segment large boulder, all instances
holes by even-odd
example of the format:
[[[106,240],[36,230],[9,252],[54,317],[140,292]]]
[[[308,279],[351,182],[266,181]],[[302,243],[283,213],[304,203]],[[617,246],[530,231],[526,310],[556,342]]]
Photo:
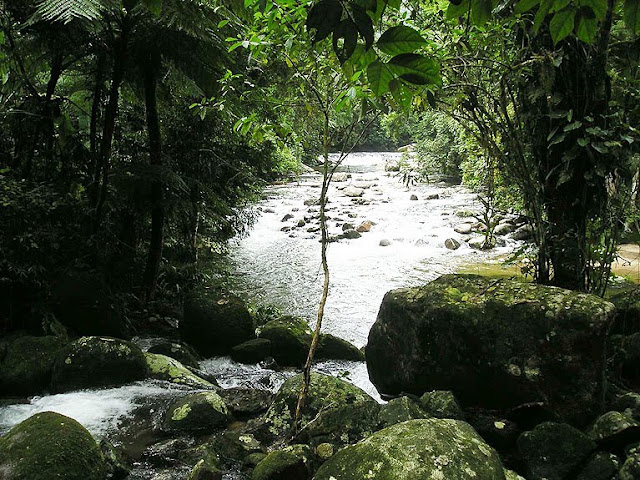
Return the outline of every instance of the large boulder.
[[[252,474],[252,480],[305,480],[310,478],[311,468],[311,451],[309,447],[305,445],[293,445],[271,452],[261,461],[257,465]]]
[[[148,351],[149,353],[160,354],[170,357],[178,361],[185,366],[197,369],[199,368],[199,355],[188,345],[183,343],[166,340],[159,343],[151,347]]]
[[[266,338],[258,338],[249,340],[233,347],[231,354],[232,359],[238,362],[248,364],[255,364],[265,359],[271,355],[271,341]]]
[[[0,438],[0,478],[10,480],[49,480],[53,479],[76,480],[105,480],[107,473],[104,457],[92,436],[83,426],[71,418],[52,412],[43,412],[35,415],[20,423]]]
[[[7,346],[5,354],[0,366],[0,396],[26,396],[40,394],[49,390],[53,365],[58,353],[63,349],[67,342],[63,339],[53,336],[38,337],[24,336],[11,341]]]
[[[214,389],[217,387],[208,381],[203,379],[196,375],[184,366],[178,361],[173,358],[164,355],[145,352],[145,357],[149,371],[149,376],[154,379],[167,381],[176,384],[184,385],[189,387],[201,389]]]
[[[183,340],[193,346],[201,354],[206,357],[228,354],[234,346],[255,337],[253,321],[245,304],[237,297],[217,294],[213,291],[205,290],[198,290],[190,295],[185,301],[184,308],[184,316],[179,325],[180,334]]]
[[[230,420],[228,410],[222,398],[216,392],[210,391],[208,392],[200,392],[187,395],[177,400],[170,405],[165,415],[163,423],[163,428],[167,431],[171,431],[187,433],[210,433],[226,425]]]
[[[345,340],[330,334],[321,334],[318,344],[318,348],[316,354],[316,358],[321,359],[333,359],[359,361],[364,361],[365,357],[363,352],[352,344]]]
[[[138,346],[128,341],[106,337],[82,337],[69,345],[59,353],[52,370],[52,390],[59,392],[89,388],[124,384],[143,379],[147,376],[148,370],[145,356]]]
[[[370,478],[380,480],[410,479],[415,480],[505,480],[505,474],[500,459],[495,451],[483,441],[470,425],[460,421],[445,419],[426,419],[403,422],[379,431],[355,445],[344,448],[324,463],[316,473],[314,480],[360,480]]]
[[[366,355],[370,379],[382,395],[396,395],[402,392],[420,394],[428,390],[452,390],[463,405],[503,409],[541,400],[559,415],[569,421],[584,424],[599,410],[604,386],[605,333],[614,313],[613,305],[596,296],[550,287],[504,279],[494,279],[473,275],[446,275],[425,286],[391,291],[385,295],[376,321],[370,331]]]
[[[301,366],[306,360],[312,336],[312,332],[307,322],[302,319],[291,316],[284,316],[278,319],[268,322],[263,326],[259,334],[260,339],[268,339],[271,343],[271,354],[278,364],[285,366]]]

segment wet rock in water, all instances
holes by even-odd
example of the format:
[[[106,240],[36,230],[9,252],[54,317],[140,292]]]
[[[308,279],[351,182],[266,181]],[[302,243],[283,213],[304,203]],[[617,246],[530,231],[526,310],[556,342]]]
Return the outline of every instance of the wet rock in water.
[[[400,160],[398,159],[388,159],[385,164],[384,170],[387,172],[399,172],[400,170]]]
[[[164,417],[163,424],[163,429],[167,431],[190,433],[210,433],[226,425],[230,420],[230,416],[227,408],[223,400],[217,393],[212,391],[208,392],[200,392],[184,396],[171,404]]]
[[[205,459],[201,459],[194,467],[187,478],[187,480],[223,480],[223,472],[218,469],[215,465],[210,465]]]
[[[239,419],[257,416],[267,411],[273,400],[274,395],[271,392],[264,390],[235,387],[218,392],[223,399],[228,409],[234,417]]]
[[[515,231],[517,228],[516,226],[509,222],[501,222],[495,227],[494,232],[495,235],[506,235],[511,233]]]
[[[328,433],[335,433],[338,437],[342,434],[348,434],[351,427],[350,422],[357,423],[364,415],[358,411],[358,407],[363,406],[369,407],[376,416],[379,406],[375,400],[359,388],[343,380],[334,377],[315,373],[311,373],[311,383],[301,420],[302,425],[308,425],[306,432],[311,428],[315,428],[318,436],[326,429]],[[266,435],[277,438],[288,435],[291,430],[295,414],[295,410],[303,376],[299,374],[286,380],[277,393],[271,406],[263,418],[267,429]],[[324,416],[332,412],[343,413],[334,417],[325,416],[325,422],[316,417],[322,412]],[[351,417],[348,413],[357,414],[356,418]],[[349,411],[342,409],[349,407]]]
[[[275,210],[272,208],[265,208],[264,211],[266,213],[275,213]]]
[[[292,445],[282,449],[271,452],[257,465],[252,474],[252,480],[305,480],[311,478],[312,468],[312,453],[310,449],[307,445]]]
[[[626,459],[619,472],[616,480],[637,480],[640,476],[640,444],[629,449]]]
[[[391,245],[391,242],[387,239],[383,239],[379,241],[379,246],[383,246],[383,247]]]
[[[170,357],[160,354],[148,353],[144,353],[149,370],[149,377],[154,379],[167,381],[176,384],[188,386],[193,388],[206,389],[214,389],[217,387],[208,381],[197,376],[178,361]]]
[[[148,350],[149,353],[161,354],[172,358],[178,361],[183,365],[195,368],[199,368],[199,363],[200,357],[194,349],[187,344],[169,341],[164,341],[155,345]]]
[[[344,239],[357,239],[361,237],[361,234],[354,230],[348,230],[343,233],[343,234],[339,236]]]
[[[410,199],[412,201],[416,201],[418,200],[418,196],[414,194],[411,194]]]
[[[520,241],[529,240],[533,238],[533,227],[527,224],[520,227],[508,236],[509,238]]]
[[[441,390],[439,391],[432,391],[424,393],[420,398],[420,404],[422,409],[430,416],[437,418],[445,418],[461,420],[464,420],[464,415],[460,406],[453,393],[454,392]]]
[[[299,219],[297,223],[297,227],[304,227],[306,225],[306,221],[303,219]]]
[[[502,463],[496,452],[481,439],[471,426],[463,422],[445,419],[425,419],[404,422],[379,431],[355,445],[349,446],[338,452],[321,466],[313,479],[318,480],[329,480],[333,478],[343,480],[361,480],[367,478],[374,478],[379,480],[406,479],[460,479],[505,480]]]
[[[577,469],[586,461],[595,449],[595,443],[581,431],[567,424],[547,422],[537,426],[534,430],[523,433],[517,440],[519,451],[527,469],[526,478],[530,480],[562,480]]]
[[[53,364],[58,355],[67,343],[64,339],[52,336],[39,337],[23,336],[9,342],[0,365],[0,396],[10,395],[15,396],[27,396],[39,394],[49,391],[51,382]]]
[[[231,352],[231,358],[236,361],[241,363],[250,364],[258,363],[266,358],[271,356],[271,341],[265,338],[256,338],[258,339],[253,339],[238,345],[234,346]]]
[[[328,334],[321,334],[316,355],[317,359],[332,359],[343,360],[364,361],[364,354],[356,347],[347,341],[338,337]]]
[[[473,227],[471,223],[464,223],[457,225],[453,228],[456,233],[463,234],[469,234],[473,231],[472,230]]]
[[[301,366],[306,360],[311,340],[312,333],[306,321],[300,318],[289,316],[284,316],[279,319],[271,321],[264,325],[259,334],[260,338],[271,340],[271,349],[273,357],[279,365],[286,366]]]
[[[610,480],[614,478],[620,467],[620,460],[616,455],[606,452],[597,452],[586,464],[585,466],[575,478],[578,480]]]
[[[471,248],[479,250],[487,250],[492,248],[496,245],[495,240],[488,242],[486,237],[484,236],[477,236],[472,238],[468,240],[468,244]]]
[[[406,396],[403,396],[393,399],[381,407],[378,416],[379,428],[385,428],[405,421],[419,419],[429,418],[429,415],[421,409],[417,402]]]
[[[173,438],[157,442],[147,447],[142,454],[142,457],[145,462],[157,468],[165,468],[179,465],[184,463],[186,452],[195,445],[195,439],[188,437],[181,437],[179,438]]]
[[[232,347],[255,337],[253,321],[247,307],[238,297],[217,294],[216,292],[205,289],[201,289],[188,296],[184,305],[184,317],[180,323],[179,328],[182,339],[194,347],[204,356],[208,357],[230,353]]]
[[[614,312],[613,305],[596,296],[550,287],[504,279],[495,279],[472,275],[446,275],[425,286],[393,290],[385,295],[375,323],[370,330],[367,349],[367,363],[370,379],[381,394],[392,396],[405,392],[417,394],[434,389],[452,390],[464,405],[495,409],[508,409],[525,403],[543,401],[561,418],[583,425],[591,420],[600,407],[599,394],[603,389],[604,353],[606,331]]]
[[[350,223],[346,223],[342,224],[342,231],[345,232],[350,230],[354,230],[354,225]]]
[[[206,446],[207,450],[214,453],[221,465],[228,466],[232,466],[246,462],[247,458],[251,455],[257,453],[264,453],[265,450],[259,441],[255,438],[253,434],[234,430],[227,430],[217,437]]]
[[[294,215],[289,213],[287,214],[285,214],[281,220],[281,222],[285,222],[295,217],[294,216]]]
[[[332,179],[331,177],[332,182],[346,182],[351,176],[351,175],[345,172],[337,172],[333,174]]]
[[[591,428],[588,433],[590,438],[599,444],[599,446],[609,449],[619,449],[632,443],[640,441],[640,424],[630,415],[615,411],[610,411],[599,417]]]
[[[364,194],[364,190],[353,186],[349,186],[344,189],[342,193],[344,196],[356,198],[354,197],[360,197]]]
[[[456,250],[460,247],[460,243],[455,239],[451,238],[447,238],[444,243],[445,247],[450,250]]]
[[[365,220],[367,221],[362,222],[356,229],[357,232],[362,233],[369,232],[371,229],[375,224],[375,223],[369,220]]]
[[[52,412],[43,412],[35,415],[15,426],[6,434],[0,438],[0,478],[11,480],[48,480],[53,479],[76,480],[104,480],[106,476],[106,466],[104,458],[96,442],[88,431],[74,419]]]
[[[87,388],[120,385],[143,379],[147,376],[148,370],[145,356],[138,346],[125,340],[105,337],[82,337],[69,345],[59,352],[52,370],[52,389],[57,392],[63,392]]]
[[[425,197],[425,200],[435,200],[440,199],[440,195],[436,193],[434,194],[430,194]]]

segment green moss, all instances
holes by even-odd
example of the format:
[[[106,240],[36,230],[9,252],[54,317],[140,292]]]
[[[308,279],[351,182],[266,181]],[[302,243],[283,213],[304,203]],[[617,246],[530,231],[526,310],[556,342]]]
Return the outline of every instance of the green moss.
[[[197,388],[216,388],[213,384],[195,375],[178,361],[170,357],[160,354],[155,354],[146,352],[144,355],[150,372],[150,376],[155,379],[169,381],[173,383],[185,385]]]
[[[215,431],[229,422],[230,418],[227,408],[222,399],[217,393],[211,391],[209,392],[200,392],[184,396],[173,403],[169,408],[165,416],[163,425],[165,430],[170,431],[178,431],[198,433],[207,433]]]
[[[53,412],[44,412],[33,416],[16,426],[8,433],[0,439],[0,477],[15,480],[49,480],[54,479],[77,480],[104,480],[106,473],[105,461],[95,441],[87,430],[75,420]]]
[[[174,409],[171,418],[174,421],[179,421],[183,420],[188,416],[191,411],[191,408],[189,404],[185,404],[181,406]]]
[[[308,464],[311,451],[307,445],[293,445],[270,453],[255,467],[252,476],[252,480],[277,480],[281,478],[296,478],[302,480],[309,476],[309,469]]]

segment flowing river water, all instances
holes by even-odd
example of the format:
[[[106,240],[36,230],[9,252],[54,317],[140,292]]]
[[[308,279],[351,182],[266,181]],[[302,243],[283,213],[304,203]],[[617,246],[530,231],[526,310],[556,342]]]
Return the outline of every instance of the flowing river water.
[[[399,174],[385,171],[385,163],[400,161],[400,153],[358,153],[348,156],[338,171],[345,174],[329,188],[327,210],[330,236],[341,234],[345,223],[357,226],[368,220],[373,226],[359,238],[340,240],[329,245],[328,253],[331,282],[323,330],[350,341],[358,347],[364,346],[384,294],[394,288],[424,284],[442,274],[454,272],[462,263],[477,263],[513,249],[516,243],[512,241],[488,254],[470,248],[452,228],[464,220],[455,212],[480,210],[475,195],[462,187],[424,183],[406,185]],[[264,200],[257,206],[259,217],[249,234],[232,242],[229,258],[231,273],[239,295],[251,302],[276,305],[285,313],[301,316],[314,325],[322,284],[317,204],[322,178],[318,173],[305,173],[294,182],[270,187]],[[34,413],[49,410],[56,411],[74,418],[84,425],[98,438],[110,437],[138,409],[151,399],[168,401],[185,391],[162,382],[146,381],[116,388],[85,391],[31,398],[28,402],[0,407],[0,434]],[[277,372],[256,366],[240,365],[224,357],[204,361],[200,367],[216,377],[222,387],[243,386],[276,390],[292,371]],[[365,364],[361,362],[327,361],[315,365],[316,371],[343,376],[379,399],[374,387],[369,382]],[[448,238],[459,239],[461,246],[456,250],[447,249],[443,242]],[[145,473],[130,478],[156,478]]]

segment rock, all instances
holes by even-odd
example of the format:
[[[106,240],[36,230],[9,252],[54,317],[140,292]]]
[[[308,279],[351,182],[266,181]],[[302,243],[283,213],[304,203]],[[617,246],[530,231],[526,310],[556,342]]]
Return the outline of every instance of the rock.
[[[299,219],[297,223],[297,227],[304,227],[306,225],[306,221],[303,219]]]
[[[352,186],[348,186],[342,192],[344,196],[351,197],[353,198],[360,197],[364,194],[364,190],[363,189]]]
[[[527,224],[520,227],[508,236],[514,240],[521,241],[528,240],[533,238],[533,226]]]
[[[356,347],[347,341],[329,334],[321,334],[316,355],[317,359],[334,359],[343,360],[364,361],[364,354]]]
[[[217,387],[208,381],[201,378],[193,373],[179,362],[172,358],[164,355],[151,353],[144,353],[149,371],[149,377],[154,379],[167,381],[176,384],[188,386],[193,388],[204,389],[214,389]]]
[[[339,237],[346,239],[356,239],[361,237],[361,234],[354,230],[349,230],[345,232]]]
[[[294,215],[289,213],[287,214],[285,214],[281,220],[281,222],[285,222],[295,217],[294,216]]]
[[[0,365],[0,396],[27,396],[41,394],[49,390],[51,382],[52,370],[55,359],[67,343],[64,339],[52,336],[39,337],[23,336],[13,340],[8,344]]]
[[[130,470],[128,466],[125,463],[122,452],[118,451],[114,445],[104,439],[100,441],[99,446],[105,460],[108,480],[124,480],[129,476]]]
[[[519,475],[515,472],[511,470],[505,469],[504,470],[505,480],[526,480],[525,478]]]
[[[223,400],[217,393],[211,391],[209,392],[200,392],[184,396],[171,404],[164,417],[163,424],[163,429],[167,431],[191,433],[210,433],[226,425],[230,420],[228,410]]]
[[[244,463],[250,455],[257,453],[264,453],[264,449],[258,440],[250,433],[245,433],[233,430],[226,430],[223,434],[216,437],[214,442],[210,444],[217,457],[224,466],[232,466],[239,463]]]
[[[471,418],[469,422],[485,441],[500,452],[509,451],[516,445],[517,438],[521,432],[515,423],[507,419],[501,417],[497,417],[486,413],[478,413]]]
[[[431,391],[423,394],[420,398],[420,406],[429,416],[437,418],[445,418],[463,420],[464,416],[463,412],[454,395],[451,391]]]
[[[231,351],[232,347],[255,337],[253,321],[247,308],[241,300],[234,296],[223,296],[207,290],[201,290],[190,294],[185,301],[184,310],[184,317],[179,326],[180,333],[183,340],[195,347],[197,351],[206,357],[227,354]]]
[[[400,170],[400,163],[401,163],[399,159],[391,158],[393,159],[387,159],[385,163],[385,167],[384,168],[386,172],[399,172]]]
[[[299,436],[300,440],[311,445],[317,445],[321,443],[330,443],[338,448],[346,445],[355,443],[370,435],[378,429],[380,405],[375,402],[368,401],[342,405],[320,411],[316,418],[311,422]]]
[[[283,366],[301,366],[306,360],[311,340],[312,333],[306,321],[302,319],[290,316],[284,316],[279,319],[267,322],[259,333],[260,338],[271,340],[271,349],[273,357],[277,363]]]
[[[440,199],[440,195],[436,193],[434,194],[430,194],[425,197],[425,200],[435,200]]]
[[[454,229],[455,232],[461,234],[470,234],[472,231],[472,227],[473,227],[471,223],[463,223],[455,226]]]
[[[317,424],[321,423],[326,424],[331,423],[328,415],[322,423],[316,418],[321,411],[325,415],[334,410],[340,412],[341,408],[350,407],[352,413],[354,408],[363,405],[375,410],[377,416],[378,403],[366,393],[357,387],[343,380],[333,377],[312,372],[310,387],[301,420],[301,424],[317,427],[316,432],[321,432],[325,427]],[[270,436],[279,437],[290,434],[291,428],[303,375],[299,374],[286,380],[277,393],[271,406],[264,417]],[[329,431],[337,431],[338,436],[349,429],[346,414],[339,418],[335,417],[331,419],[337,423],[330,426]]]
[[[170,357],[178,361],[182,364],[194,368],[199,368],[199,356],[196,351],[186,344],[169,341],[164,341],[148,349],[148,353],[161,354]]]
[[[357,232],[362,233],[368,232],[372,229],[370,228],[375,225],[375,223],[369,220],[365,220],[367,221],[362,222],[356,229]]]
[[[495,240],[487,243],[487,238],[483,235],[479,236],[476,236],[468,240],[468,244],[471,248],[479,250],[488,250],[494,247],[496,244]]]
[[[403,396],[393,399],[381,407],[378,416],[379,427],[384,428],[406,421],[411,420],[429,418],[429,415],[421,409],[415,401],[406,396]]]
[[[350,174],[349,174],[345,172],[337,172],[332,175],[331,181],[332,179],[332,182],[345,182],[350,178]]]
[[[409,144],[402,146],[397,149],[398,152],[412,152],[415,150],[416,146],[416,145],[414,142],[413,144]]]
[[[234,346],[231,352],[231,358],[238,362],[248,364],[254,364],[259,362],[270,356],[271,356],[271,340],[264,338],[258,338],[250,340],[238,345]]]
[[[455,239],[451,238],[447,238],[444,243],[445,247],[450,250],[456,250],[460,247],[460,243]]]
[[[596,442],[600,446],[607,449],[620,449],[629,444],[640,441],[640,424],[634,420],[634,418],[628,414],[615,411],[610,411],[599,417],[589,431],[589,437]]]
[[[350,230],[354,230],[354,225],[350,223],[343,223],[342,226],[342,231],[345,232]]]
[[[316,448],[316,454],[319,458],[321,461],[325,461],[330,458],[334,454],[334,450],[333,446],[329,443],[320,443]]]
[[[637,446],[630,449],[627,455],[627,457],[623,465],[618,474],[617,480],[637,480],[640,476],[640,446]]]
[[[469,210],[457,210],[454,215],[458,217],[465,218],[475,218],[477,215],[477,213]]]
[[[507,409],[528,402],[545,401],[551,410],[572,422],[585,425],[600,408],[599,395],[603,388],[605,335],[614,311],[613,305],[596,296],[507,279],[494,279],[473,275],[446,275],[425,286],[391,291],[385,295],[376,321],[370,330],[366,355],[370,379],[381,394],[392,396],[404,392],[418,394],[435,389],[451,390],[464,405],[496,409]]]
[[[379,241],[379,246],[383,246],[383,247],[391,245],[391,242],[387,239],[383,239]]]
[[[272,208],[265,208],[264,211],[266,213],[275,213],[275,210]]]
[[[145,356],[138,346],[128,341],[105,337],[82,337],[60,351],[54,363],[52,371],[52,389],[57,392],[63,392],[87,388],[120,385],[143,379],[147,376],[148,370]]]
[[[576,480],[610,480],[614,478],[620,467],[620,461],[617,456],[607,452],[598,452],[592,457],[576,477]]]
[[[494,229],[493,233],[496,235],[505,235],[509,234],[513,232],[517,229],[517,227],[511,223],[507,222],[503,223],[499,223]]]
[[[43,412],[35,415],[20,423],[0,438],[0,478],[10,480],[49,480],[53,479],[76,480],[104,480],[106,476],[106,466],[104,458],[97,444],[89,432],[74,419],[52,412]]]
[[[450,480],[461,479],[504,480],[503,466],[495,451],[485,443],[469,425],[463,422],[445,419],[425,419],[404,422],[379,431],[355,445],[349,446],[338,452],[321,466],[313,480],[359,480],[370,478],[380,480],[407,479],[433,479]]]
[[[201,459],[194,467],[189,474],[186,480],[222,480],[223,476],[223,472],[216,467],[208,464],[205,459]]]
[[[623,412],[633,417],[636,421],[640,421],[640,394],[633,392],[629,392],[616,398],[612,405],[612,408],[617,411]]]
[[[255,389],[251,389],[235,387],[228,389],[222,390],[218,393],[223,399],[228,409],[235,417],[240,419],[244,418],[253,417],[263,413],[267,411],[273,400],[273,395],[270,391]]]
[[[537,426],[534,430],[523,433],[517,440],[519,451],[527,469],[526,478],[530,480],[563,480],[583,463],[595,449],[595,443],[580,431],[570,425],[550,422],[546,422]]]
[[[305,206],[310,206],[319,205],[320,203],[319,199],[317,198],[309,198],[311,199],[307,199],[303,202]],[[311,210],[308,211],[311,212]]]
[[[292,445],[282,449],[271,452],[257,465],[252,474],[252,480],[305,480],[311,478],[311,451],[307,445]]]
[[[161,468],[174,467],[186,463],[185,458],[189,450],[193,448],[195,444],[195,439],[188,437],[181,437],[162,440],[148,446],[142,453],[142,460],[156,468]]]

